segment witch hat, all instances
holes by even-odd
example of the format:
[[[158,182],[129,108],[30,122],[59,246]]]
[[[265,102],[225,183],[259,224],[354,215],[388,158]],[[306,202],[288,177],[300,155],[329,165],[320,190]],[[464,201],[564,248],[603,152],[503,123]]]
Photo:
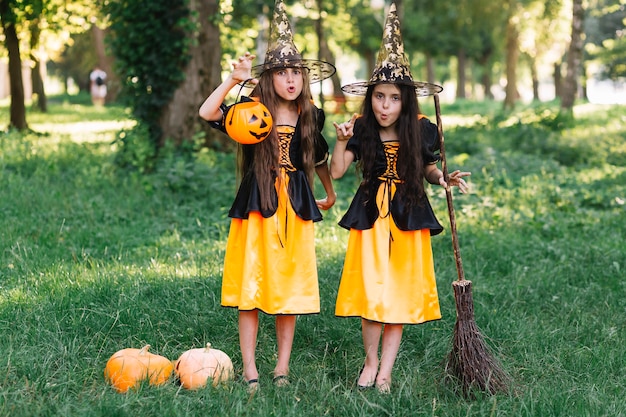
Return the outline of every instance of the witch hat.
[[[264,72],[271,69],[282,68],[306,68],[308,71],[310,83],[323,80],[332,76],[336,70],[334,66],[327,62],[318,60],[304,59],[296,47],[293,41],[293,35],[283,0],[276,0],[273,16],[270,28],[270,35],[264,63],[253,67],[251,71],[252,77],[257,78]]]
[[[374,85],[382,83],[388,83],[410,85],[414,86],[418,97],[426,96],[441,92],[444,89],[438,85],[425,82],[414,81],[411,74],[409,61],[404,51],[404,47],[400,29],[400,22],[398,17],[395,3],[392,3],[389,9],[384,28],[381,46],[377,58],[376,66],[369,81],[365,82],[357,82],[343,86],[342,89],[345,93],[356,95],[365,95],[368,87]]]

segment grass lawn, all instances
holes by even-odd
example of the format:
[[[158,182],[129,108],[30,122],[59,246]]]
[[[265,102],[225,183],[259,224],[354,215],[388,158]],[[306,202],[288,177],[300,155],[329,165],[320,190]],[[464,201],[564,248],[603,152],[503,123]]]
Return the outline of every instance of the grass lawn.
[[[429,188],[432,204],[446,231],[432,240],[443,320],[406,328],[395,370],[392,395],[354,389],[363,358],[359,320],[334,318],[334,305],[348,234],[337,225],[357,185],[356,176],[349,173],[335,184],[340,198],[316,229],[322,311],[319,315],[299,317],[291,366],[291,386],[278,389],[270,383],[276,352],[272,318],[262,315],[257,348],[262,391],[251,399],[240,381],[190,392],[171,381],[158,388],[145,384],[135,391],[119,395],[103,379],[107,358],[120,349],[151,344],[151,351],[175,360],[186,350],[210,344],[231,356],[237,374],[241,374],[236,311],[220,307],[221,270],[228,227],[227,213],[236,187],[233,155],[204,150],[193,160],[164,157],[155,172],[146,175],[120,169],[114,164],[116,131],[133,126],[121,107],[94,108],[87,104],[52,100],[48,115],[30,111],[27,118],[33,133],[0,132],[0,370],[0,416],[541,416],[626,416],[626,319],[626,107],[578,104],[574,122],[560,116],[555,103],[535,104],[502,114],[500,104],[461,102],[442,106],[449,167],[471,170],[471,194],[453,196],[466,279],[473,280],[476,322],[514,383],[510,393],[466,399],[444,379],[444,362],[450,347],[456,313],[451,284],[457,277],[448,224],[445,194],[441,188]],[[331,122],[345,116],[329,114],[326,125],[328,141],[335,142]],[[8,108],[1,107],[0,120],[9,121]],[[434,118],[428,101],[423,110]]]

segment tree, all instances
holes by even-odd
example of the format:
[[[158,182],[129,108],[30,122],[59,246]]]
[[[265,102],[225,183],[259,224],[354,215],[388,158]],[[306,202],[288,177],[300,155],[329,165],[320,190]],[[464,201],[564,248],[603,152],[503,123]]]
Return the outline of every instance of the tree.
[[[513,108],[519,97],[519,93],[517,89],[517,65],[519,54],[519,34],[518,25],[519,19],[516,13],[516,8],[511,7],[509,18],[507,19],[506,32],[506,78],[507,82],[505,92],[504,108],[509,109]],[[513,0],[509,2],[510,7],[516,2]]]
[[[83,12],[90,9],[97,0],[76,0],[69,2],[62,0],[0,0],[0,17],[5,38],[5,44],[9,57],[9,70],[11,103],[10,126],[22,130],[27,129],[25,106],[25,98],[22,73],[22,61],[19,34],[29,34],[27,53],[33,63],[31,70],[33,89],[38,98],[38,106],[42,111],[46,111],[46,97],[43,80],[41,76],[41,62],[38,56],[38,52],[44,21],[48,31],[52,31],[69,28],[75,25],[67,19],[71,15],[74,20],[80,20],[84,16]]]
[[[8,52],[9,60],[9,67],[10,89],[11,98],[10,105],[10,122],[9,126],[19,130],[25,130],[29,128],[26,120],[25,101],[25,96],[22,75],[22,62],[20,50],[20,44],[17,30],[18,16],[18,5],[15,1],[7,0],[0,0],[0,18],[5,39],[5,46]]]
[[[188,36],[194,34],[194,40],[189,47],[188,53],[190,58],[184,69],[184,79],[177,87],[173,95],[164,108],[159,122],[163,133],[161,137],[160,146],[167,139],[172,139],[178,146],[184,141],[191,141],[195,132],[203,129],[209,145],[221,147],[228,139],[221,135],[216,135],[214,130],[205,123],[201,123],[198,116],[198,109],[203,100],[221,81],[221,46],[219,38],[219,28],[214,19],[218,12],[218,0],[190,0],[189,4],[191,15],[197,17],[193,24],[195,28],[193,32],[189,31]]]
[[[589,53],[589,58],[593,59],[600,67],[595,75],[601,78],[606,78],[615,81],[621,78],[626,78],[626,29],[626,0],[591,0],[585,18],[585,35],[586,49]]]
[[[518,88],[518,66],[522,41],[521,37],[526,26],[525,23],[528,19],[534,4],[536,0],[509,0],[504,6],[506,17],[505,48],[506,74],[506,81],[504,105],[504,109],[512,109],[520,98],[520,94]],[[532,74],[534,62],[531,61],[531,74]]]
[[[585,12],[582,0],[574,0],[572,12],[572,26],[570,47],[568,52],[567,67],[567,71],[563,86],[563,94],[561,102],[561,109],[565,111],[572,111],[578,88],[578,79],[582,65],[583,49],[584,43],[583,32],[584,18]]]
[[[203,132],[205,145],[217,148],[232,148],[232,142],[201,121],[198,115],[198,109],[203,99],[221,82],[222,56],[220,30],[221,12],[218,0],[154,0],[147,2],[140,0],[121,0],[107,3],[105,10],[110,16],[110,44],[116,59],[116,71],[120,79],[121,89],[119,98],[131,107],[133,116],[139,121],[138,131],[146,132],[154,154],[168,141],[178,145],[193,143],[198,132]],[[127,135],[121,143],[133,152],[130,141],[145,139],[142,135]]]
[[[366,67],[363,73],[363,77],[368,78],[373,71],[376,61],[376,56],[380,48],[384,18],[384,13],[372,10],[369,6],[365,6],[359,2],[352,2],[347,4],[346,10],[349,14],[352,25],[352,31],[348,31],[344,32],[343,36],[347,35],[351,38],[347,41],[347,45],[365,59]]]
[[[407,50],[414,52],[421,52],[427,57],[428,81],[433,82],[431,58],[447,59],[451,57],[456,57],[457,98],[465,98],[468,91],[468,71],[473,63],[479,63],[482,71],[485,95],[489,97],[491,86],[491,59],[496,50],[495,39],[497,35],[497,28],[501,26],[502,7],[497,3],[484,0],[462,0],[455,2],[440,2],[433,0],[419,0],[405,3],[405,21],[412,23],[403,26],[403,33]]]
[[[316,0],[317,4],[317,11],[315,25],[316,34],[318,39],[318,59],[336,65],[336,58],[329,46],[327,38],[325,34],[327,29],[324,26],[324,19],[328,15],[326,5],[323,0]],[[331,78],[335,100],[340,103],[344,103],[344,99],[339,78],[335,73]],[[324,103],[324,98],[323,91],[320,91],[320,100],[322,107]]]
[[[71,34],[66,41],[64,47],[52,56],[48,66],[49,71],[61,79],[64,83],[66,93],[69,80],[71,78],[81,91],[89,91],[89,84],[88,75],[90,70],[98,61],[93,43],[93,36],[91,31]],[[110,72],[105,70],[108,74]]]
[[[41,61],[39,58],[37,51],[39,44],[41,30],[39,24],[40,20],[36,18],[30,21],[29,27],[30,37],[30,59],[33,63],[31,73],[31,79],[32,89],[37,98],[37,106],[41,112],[47,112],[47,98],[45,90],[44,83],[41,73]]]
[[[438,59],[448,61],[448,57],[455,56],[459,51],[459,45],[456,41],[456,35],[455,22],[458,16],[456,6],[448,2],[440,2],[433,0],[418,0],[404,3],[404,13],[402,29],[406,52],[411,56],[420,53],[426,57],[425,67],[426,73],[426,82],[441,83],[443,77],[435,77],[434,61]]]
[[[106,3],[105,9],[111,21],[109,42],[116,58],[117,70],[121,80],[121,99],[130,106],[133,116],[148,133],[148,138],[155,152],[162,139],[163,130],[159,123],[163,109],[170,100],[177,86],[184,78],[183,69],[189,58],[187,53],[188,43],[181,23],[190,16],[183,0],[177,0],[167,4],[163,0],[146,3],[136,0],[123,0]]]
[[[567,47],[569,36],[569,14],[564,11],[563,0],[533,0],[527,4],[524,10],[524,18],[520,22],[520,53],[530,70],[533,95],[533,100],[539,100],[540,66],[550,51],[554,55],[562,56]]]

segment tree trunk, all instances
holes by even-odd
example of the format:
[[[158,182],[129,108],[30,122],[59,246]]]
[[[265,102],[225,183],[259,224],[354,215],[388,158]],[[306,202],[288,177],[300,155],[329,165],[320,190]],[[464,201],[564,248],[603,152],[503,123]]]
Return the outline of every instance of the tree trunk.
[[[366,51],[364,54],[364,58],[367,64],[367,68],[366,77],[370,78],[369,77],[371,73],[372,74],[376,66],[376,58],[378,51],[369,50],[371,51]]]
[[[517,63],[519,55],[519,47],[518,30],[512,14],[507,21],[506,32],[506,73],[507,83],[505,91],[504,109],[513,109],[518,98],[516,71],[517,71]]]
[[[41,63],[37,53],[39,47],[40,35],[41,31],[39,27],[39,19],[32,20],[29,25],[30,31],[30,58],[33,63],[31,70],[31,78],[32,92],[37,96],[37,107],[42,112],[47,112],[47,101],[41,69]]]
[[[344,94],[341,88],[341,81],[336,72],[330,79],[333,85],[333,93],[334,99],[337,104],[336,112],[343,110],[345,110],[345,103],[346,99]],[[336,64],[336,60],[334,55],[328,46],[328,44],[325,40],[322,45],[324,52],[321,59],[334,65]]]
[[[434,84],[436,83],[435,78],[435,65],[434,60],[431,54],[427,52],[426,57],[426,62],[427,78],[427,82]]]
[[[554,78],[555,94],[555,98],[562,98],[562,76],[561,72],[562,66],[561,62],[556,62],[554,65]]]
[[[462,48],[458,51],[457,58],[457,85],[456,98],[462,99],[466,98],[466,90],[465,92],[466,84],[466,51]]]
[[[320,12],[320,17],[316,23],[316,29],[318,34],[319,48],[319,52],[318,59],[334,65],[336,64],[336,58],[330,49],[327,41],[324,35],[323,24],[321,16],[322,15],[321,11],[323,10],[322,0],[318,0],[318,9]],[[345,97],[341,88],[341,82],[336,73],[331,77],[331,79],[333,86],[333,93],[335,104],[335,112],[338,113],[345,110]],[[320,84],[320,103],[324,103],[323,91]]]
[[[480,83],[481,83],[483,90],[484,98],[492,101],[494,97],[491,88],[493,83],[492,78],[492,69],[491,62],[492,48],[484,50],[484,51],[478,59],[478,63],[481,69]]]
[[[578,78],[582,64],[584,39],[583,41],[584,8],[581,0],[573,0],[573,13],[571,37],[571,41],[568,53],[567,62],[567,70],[563,85],[563,93],[561,103],[561,109],[568,111],[572,110],[578,90]]]
[[[41,112],[46,113],[47,111],[47,97],[43,80],[41,73],[42,72],[40,60],[33,54],[31,54],[31,58],[34,64],[31,70],[31,80],[33,93],[36,94],[37,100],[37,107]]]
[[[10,104],[10,126],[20,130],[25,130],[29,128],[26,120],[25,101],[25,97],[22,74],[22,63],[20,54],[19,41],[16,30],[15,24],[11,21],[7,22],[5,19],[11,11],[4,10],[10,6],[3,1],[1,13],[2,17],[2,23],[5,39],[5,46],[8,52],[9,62],[10,93],[11,97]]]
[[[322,5],[322,0],[317,0],[318,17],[315,21],[315,27],[316,33],[318,40],[318,60],[324,60],[323,56],[325,51],[323,51],[323,43],[325,42],[323,30]],[[321,108],[324,108],[324,104],[325,100],[322,86],[320,81],[319,103],[320,101]]]
[[[219,36],[219,27],[213,23],[213,18],[218,12],[218,0],[190,0],[189,6],[193,16],[196,16],[197,40],[190,48],[190,60],[185,69],[185,78],[174,93],[172,98],[164,110],[160,120],[160,125],[163,132],[160,147],[167,140],[172,140],[177,145],[192,140],[195,133],[199,131],[205,131],[205,144],[214,148],[230,148],[234,145],[228,137],[213,129],[198,116],[198,109],[202,102],[221,82],[221,57],[222,51]]]
[[[528,56],[530,67],[532,84],[533,100],[538,101],[540,100],[539,93],[539,80],[537,68],[537,64],[535,58],[529,55]]]
[[[582,65],[581,78],[580,94],[579,93],[580,98],[586,101],[588,101],[588,93],[587,84],[588,82],[587,71],[585,63],[583,61]]]

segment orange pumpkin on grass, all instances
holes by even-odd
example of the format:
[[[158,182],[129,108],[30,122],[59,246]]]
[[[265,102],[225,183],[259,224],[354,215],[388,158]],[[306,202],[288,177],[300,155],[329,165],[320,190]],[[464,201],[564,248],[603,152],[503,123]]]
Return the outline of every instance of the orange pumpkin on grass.
[[[146,345],[140,349],[130,348],[122,349],[111,356],[106,365],[104,372],[105,380],[111,384],[119,393],[126,393],[129,389],[138,387],[142,381],[147,380],[150,385],[160,385],[165,383],[170,377],[174,367],[172,362],[165,357],[148,352],[150,345]]]
[[[211,344],[208,342],[205,348],[191,349],[183,353],[175,363],[175,372],[180,382],[182,387],[189,389],[195,389],[203,387],[207,385],[208,379],[211,379],[214,387],[233,378],[234,374],[232,361],[227,354],[220,350],[211,348]]]

